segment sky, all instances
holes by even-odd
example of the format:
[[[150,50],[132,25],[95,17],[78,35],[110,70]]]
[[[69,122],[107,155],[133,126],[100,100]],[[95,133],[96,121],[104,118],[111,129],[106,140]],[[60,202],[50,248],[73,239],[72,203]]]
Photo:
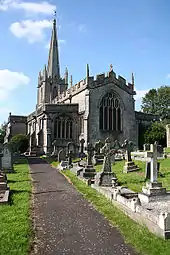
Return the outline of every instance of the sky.
[[[88,0],[84,1],[76,0],[41,1],[25,0],[0,0],[0,113],[0,123],[7,120],[9,113],[20,115],[27,115],[35,110],[37,95],[37,89],[38,73],[47,63],[50,37],[54,10],[56,9],[61,73],[64,77],[65,68],[68,67],[69,75],[73,75],[73,84],[84,78],[86,73],[86,64],[88,63],[90,67],[90,74],[95,76],[100,73],[108,72],[111,63],[115,73],[122,76],[130,83],[132,71],[135,75],[136,103],[136,110],[140,110],[141,99],[150,88],[157,88],[163,85],[169,85],[170,81],[170,0],[118,0]]]

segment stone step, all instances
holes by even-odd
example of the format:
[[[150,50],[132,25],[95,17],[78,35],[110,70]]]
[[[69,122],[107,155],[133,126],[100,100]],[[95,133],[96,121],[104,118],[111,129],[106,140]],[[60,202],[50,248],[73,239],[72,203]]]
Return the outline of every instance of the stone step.
[[[94,178],[94,177],[96,174],[96,172],[83,172],[83,177],[86,178]]]
[[[5,182],[0,182],[0,190],[7,190],[7,183]]]

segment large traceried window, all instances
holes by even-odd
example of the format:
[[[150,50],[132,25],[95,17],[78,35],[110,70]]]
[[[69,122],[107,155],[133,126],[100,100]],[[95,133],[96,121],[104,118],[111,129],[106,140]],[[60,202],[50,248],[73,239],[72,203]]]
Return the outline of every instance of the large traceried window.
[[[120,101],[118,97],[115,94],[111,93],[107,93],[103,98],[100,104],[100,114],[99,119],[100,117],[100,124],[99,122],[100,128],[100,130],[107,131],[121,131],[122,129],[122,110],[120,105]]]
[[[72,139],[73,137],[73,121],[69,118],[61,117],[57,117],[59,118],[56,118],[54,125],[54,137],[57,139]]]

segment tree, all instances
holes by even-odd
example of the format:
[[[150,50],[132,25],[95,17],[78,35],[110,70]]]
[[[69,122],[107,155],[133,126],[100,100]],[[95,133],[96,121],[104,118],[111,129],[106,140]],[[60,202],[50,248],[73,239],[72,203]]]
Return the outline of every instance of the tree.
[[[153,114],[157,114],[163,119],[165,119],[170,118],[170,86],[161,86],[161,87],[156,90],[157,89],[152,89],[142,98],[142,102],[141,109],[144,111],[142,112]]]
[[[0,144],[3,143],[4,143],[4,139],[6,132],[6,123],[5,122],[1,125],[0,130]]]
[[[18,152],[23,153],[27,150],[29,145],[29,141],[27,136],[23,134],[17,134],[16,136],[12,137],[12,138],[9,143],[9,145],[13,152]]]
[[[147,143],[152,144],[156,141],[159,143],[157,144],[163,145],[161,146],[166,147],[166,129],[163,123],[159,122],[154,122],[154,124],[153,122],[151,126],[144,134],[144,142]]]

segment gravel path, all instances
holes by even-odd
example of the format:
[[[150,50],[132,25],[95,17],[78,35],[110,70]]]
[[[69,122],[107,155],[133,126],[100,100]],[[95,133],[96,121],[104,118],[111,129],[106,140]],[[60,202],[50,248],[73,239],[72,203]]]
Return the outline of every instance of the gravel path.
[[[39,255],[80,255],[78,254],[87,255],[110,255],[114,254],[121,255],[136,255],[135,251],[130,247],[125,244],[121,235],[117,229],[109,225],[108,221],[92,207],[92,205],[81,196],[71,184],[62,175],[41,159],[37,158],[30,158],[29,162],[34,189],[34,219],[35,235],[34,248],[30,255],[38,254]]]

